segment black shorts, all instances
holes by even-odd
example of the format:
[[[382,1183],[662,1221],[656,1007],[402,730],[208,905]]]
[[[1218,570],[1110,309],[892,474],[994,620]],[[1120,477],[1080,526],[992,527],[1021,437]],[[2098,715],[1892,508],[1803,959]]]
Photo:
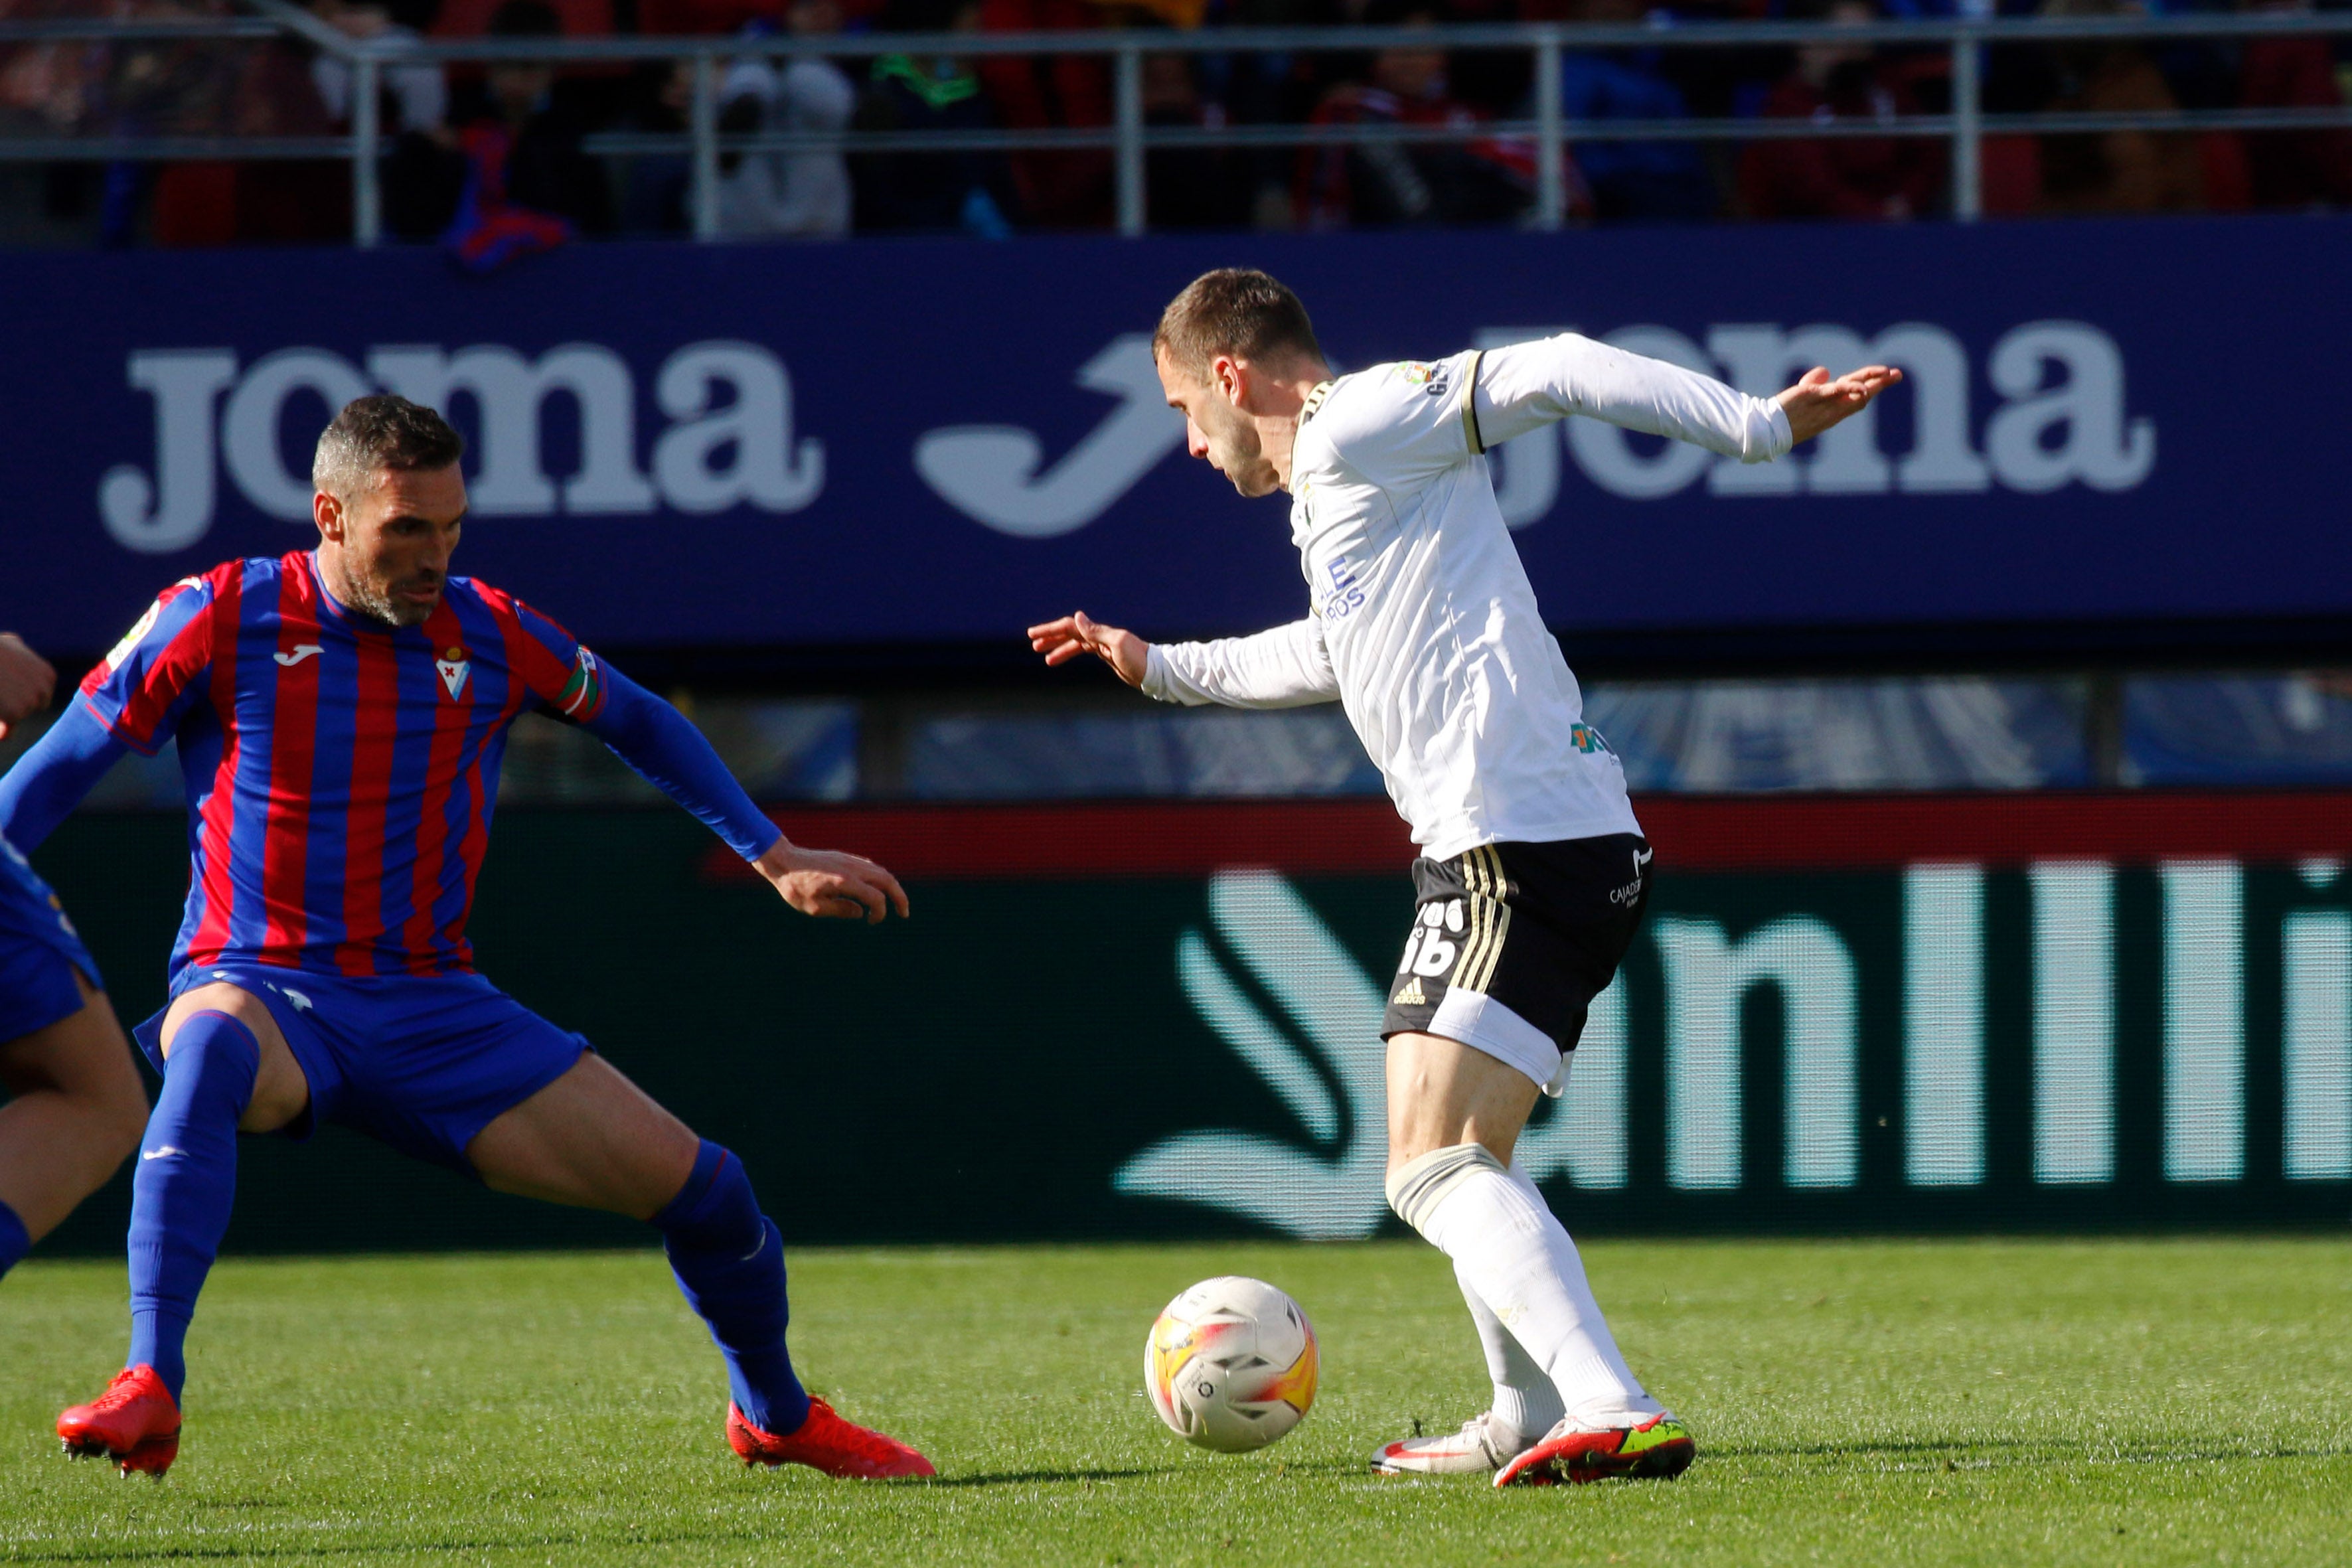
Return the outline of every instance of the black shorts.
[[[1565,1055],[1576,1048],[1591,1001],[1612,982],[1639,925],[1646,899],[1652,849],[1639,835],[1615,835],[1545,843],[1496,843],[1441,862],[1421,858],[1412,867],[1420,910],[1389,994],[1382,1037],[1414,1031],[1458,1040],[1524,1071],[1540,1086],[1561,1081]]]

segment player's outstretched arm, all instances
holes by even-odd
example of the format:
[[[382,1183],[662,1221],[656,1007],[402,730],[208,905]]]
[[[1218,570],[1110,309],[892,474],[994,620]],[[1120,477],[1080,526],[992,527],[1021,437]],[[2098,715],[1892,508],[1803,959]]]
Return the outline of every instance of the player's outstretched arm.
[[[1879,394],[1902,380],[1902,372],[1892,367],[1874,364],[1833,377],[1826,367],[1813,367],[1795,384],[1777,395],[1775,400],[1787,415],[1795,445],[1821,434],[1867,405]]]
[[[5,738],[14,725],[48,707],[54,694],[57,675],[52,666],[14,633],[0,633],[0,738]]]
[[[78,700],[73,702],[0,779],[0,833],[23,854],[34,851],[130,749]]]
[[[903,918],[909,912],[907,896],[897,879],[879,865],[853,854],[804,848],[792,844],[751,799],[699,731],[677,709],[604,665],[601,705],[583,724],[644,776],[708,826],[760,872],[793,908],[814,917],[881,921],[892,910]]]
[[[1027,629],[1034,650],[1042,653],[1048,667],[1057,667],[1087,652],[1101,658],[1130,687],[1141,689],[1149,669],[1150,645],[1131,632],[1097,623],[1081,611]]]
[[[1130,632],[1096,623],[1081,612],[1030,629],[1032,647],[1045,654],[1048,665],[1058,665],[1088,651],[1104,659],[1128,683],[1157,700],[1188,705],[1215,704],[1245,709],[1286,708],[1336,700],[1339,689],[1323,640],[1321,622],[1313,616],[1251,636],[1204,642],[1149,644]]]

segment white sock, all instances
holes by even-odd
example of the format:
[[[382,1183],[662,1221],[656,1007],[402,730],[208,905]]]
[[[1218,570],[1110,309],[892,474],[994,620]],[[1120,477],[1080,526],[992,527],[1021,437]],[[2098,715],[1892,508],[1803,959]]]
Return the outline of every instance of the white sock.
[[[1491,1417],[1498,1445],[1509,1452],[1527,1446],[1554,1426],[1564,1413],[1558,1388],[1470,1284],[1458,1264],[1455,1276],[1474,1321],[1493,1384]]]
[[[1585,1426],[1621,1426],[1620,1415],[1646,1419],[1663,1410],[1627,1367],[1593,1296],[1573,1243],[1522,1170],[1507,1175],[1486,1152],[1466,1144],[1467,1155],[1444,1150],[1423,1159],[1447,1165],[1443,1179],[1407,1218],[1455,1262],[1457,1277],[1483,1301],[1553,1383],[1568,1415]]]

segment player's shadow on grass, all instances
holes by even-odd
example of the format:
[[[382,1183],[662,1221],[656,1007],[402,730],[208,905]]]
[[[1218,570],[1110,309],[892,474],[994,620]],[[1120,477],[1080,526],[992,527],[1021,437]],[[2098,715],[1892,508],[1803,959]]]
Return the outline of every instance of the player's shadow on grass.
[[[1172,1466],[1122,1468],[1045,1468],[947,1475],[923,1481],[922,1486],[941,1488],[993,1486],[1029,1483],[1106,1481],[1147,1479],[1171,1473],[1178,1467]]]
[[[1153,1479],[1181,1474],[1194,1468],[1184,1460],[1160,1466],[1120,1468],[1033,1469],[944,1476],[920,1484],[931,1487],[974,1487],[1054,1482],[1078,1482]],[[1360,1465],[1336,1461],[1282,1461],[1265,1467],[1282,1472],[1307,1474],[1341,1473],[1354,1474],[1363,1469]]]
[[[2340,1445],[2271,1448],[2246,1445],[2187,1445],[2138,1442],[2053,1441],[2047,1439],[2022,1444],[1996,1436],[1959,1439],[1859,1439],[1794,1445],[1770,1444],[1715,1445],[1705,1452],[1715,1458],[1768,1458],[1807,1457],[1860,1458],[1883,1456],[1930,1460],[1940,1458],[1962,1469],[1982,1469],[2030,1463],[2080,1462],[2099,1464],[2213,1462],[2230,1460],[2331,1458],[2342,1457],[2348,1449]]]

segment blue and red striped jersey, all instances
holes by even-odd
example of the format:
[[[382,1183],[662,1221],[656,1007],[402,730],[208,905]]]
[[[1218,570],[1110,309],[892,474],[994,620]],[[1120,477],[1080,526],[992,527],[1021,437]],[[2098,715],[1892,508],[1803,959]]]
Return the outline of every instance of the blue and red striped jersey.
[[[191,889],[171,969],[236,960],[346,975],[421,975],[471,970],[466,923],[490,826],[507,733],[519,715],[535,710],[582,724],[596,719],[605,702],[605,673],[593,654],[562,627],[510,595],[472,579],[452,576],[433,616],[420,626],[394,629],[348,612],[323,590],[313,555],[299,551],[278,559],[234,560],[169,587],[80,687],[80,699],[116,739],[148,756],[176,737],[190,808]]]

